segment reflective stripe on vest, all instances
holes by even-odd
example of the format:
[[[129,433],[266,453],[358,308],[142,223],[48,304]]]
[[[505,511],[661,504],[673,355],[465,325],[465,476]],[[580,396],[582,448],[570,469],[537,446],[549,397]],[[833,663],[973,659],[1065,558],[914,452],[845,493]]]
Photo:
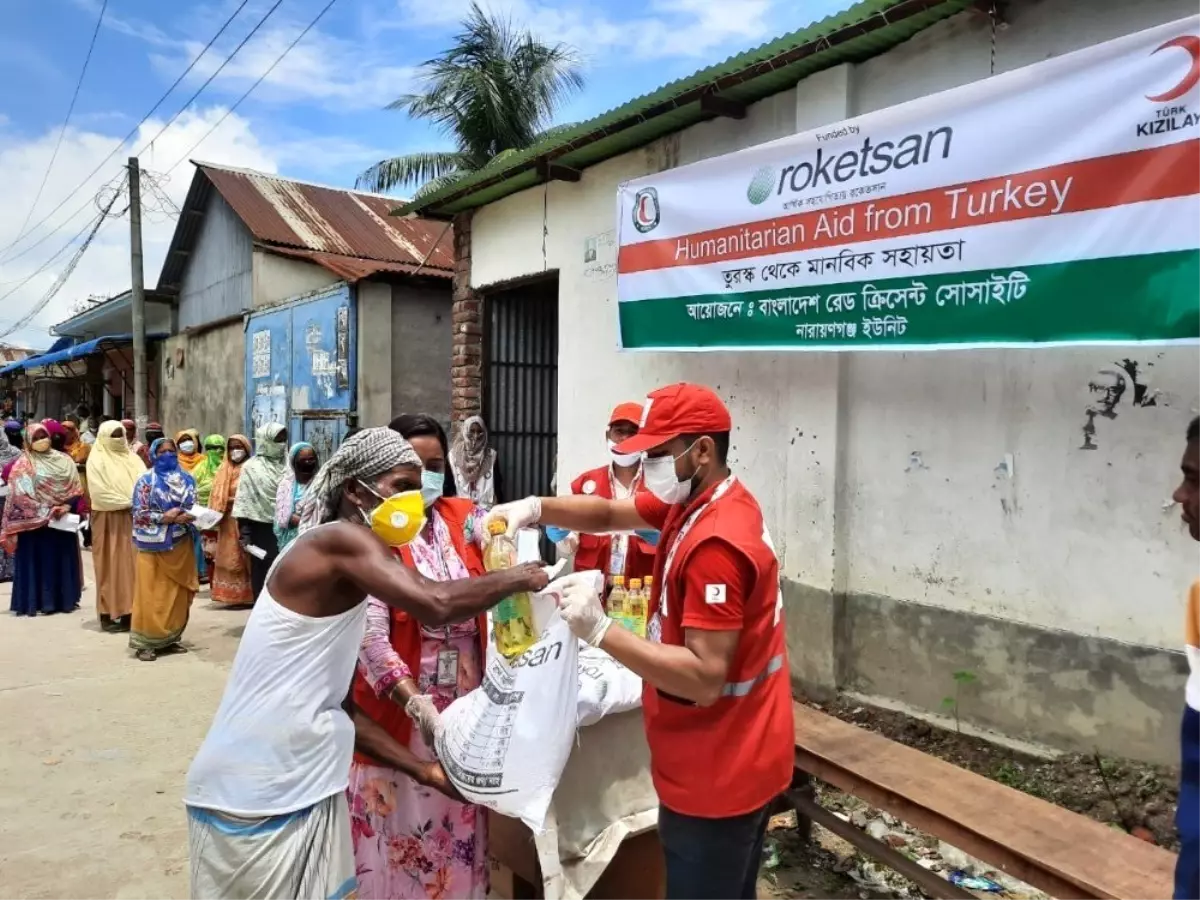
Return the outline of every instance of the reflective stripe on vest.
[[[721,692],[722,697],[743,697],[748,695],[754,687],[782,669],[784,660],[783,654],[778,654],[769,660],[764,670],[752,679],[739,682],[729,682],[724,685]]]

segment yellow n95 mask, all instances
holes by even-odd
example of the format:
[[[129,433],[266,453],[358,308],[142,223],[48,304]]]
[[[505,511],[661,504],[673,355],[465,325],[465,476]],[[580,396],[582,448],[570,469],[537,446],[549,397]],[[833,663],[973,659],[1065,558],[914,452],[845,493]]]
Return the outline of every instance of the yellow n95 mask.
[[[425,523],[425,507],[421,490],[412,490],[403,492],[384,498],[371,486],[360,480],[361,485],[382,501],[371,512],[361,511],[364,521],[378,537],[391,547],[399,547],[408,544],[419,534]]]

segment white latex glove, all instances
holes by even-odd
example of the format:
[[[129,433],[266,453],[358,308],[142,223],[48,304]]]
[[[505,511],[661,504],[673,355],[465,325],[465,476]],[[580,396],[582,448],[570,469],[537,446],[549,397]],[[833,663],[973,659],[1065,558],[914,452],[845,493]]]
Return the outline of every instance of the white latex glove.
[[[553,582],[556,579],[567,564],[568,560],[562,559],[549,566],[543,566],[542,568],[549,581]]]
[[[574,532],[570,532],[567,536],[557,543],[556,546],[563,557],[568,557],[574,555],[578,550],[580,543],[580,539],[578,533]]]
[[[488,536],[485,540],[490,540],[489,527],[491,522],[497,519],[504,519],[507,524],[506,535],[513,539],[519,529],[537,524],[541,517],[541,501],[539,497],[531,496],[520,500],[497,505],[487,512],[483,521],[484,534]]]
[[[575,636],[592,646],[599,646],[612,621],[605,613],[594,577],[577,577],[573,575],[563,578],[559,583],[561,590],[559,608],[562,616]],[[594,573],[576,573],[582,576],[594,575]]]
[[[436,741],[443,728],[439,714],[431,697],[423,694],[418,694],[409,699],[406,704],[404,710],[406,714],[420,730],[423,739],[427,747],[433,750]]]

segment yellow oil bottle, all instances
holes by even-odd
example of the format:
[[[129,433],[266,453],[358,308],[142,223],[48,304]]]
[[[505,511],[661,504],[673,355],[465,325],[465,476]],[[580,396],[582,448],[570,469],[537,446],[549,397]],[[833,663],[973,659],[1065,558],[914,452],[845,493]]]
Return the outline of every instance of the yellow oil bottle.
[[[631,627],[640,637],[645,637],[648,617],[648,611],[653,583],[653,576],[646,576],[641,590],[637,599],[631,606]]]
[[[625,578],[621,575],[613,576],[613,585],[608,597],[606,611],[610,617],[619,620],[623,613],[626,596]]]
[[[505,658],[512,659],[523,653],[536,643],[537,636],[534,630],[531,598],[528,593],[518,593],[505,598],[492,609],[493,635],[497,649]],[[513,567],[517,564],[517,551],[515,543],[506,535],[507,523],[502,519],[497,519],[488,524],[490,539],[484,553],[484,566],[489,571],[497,571]]]

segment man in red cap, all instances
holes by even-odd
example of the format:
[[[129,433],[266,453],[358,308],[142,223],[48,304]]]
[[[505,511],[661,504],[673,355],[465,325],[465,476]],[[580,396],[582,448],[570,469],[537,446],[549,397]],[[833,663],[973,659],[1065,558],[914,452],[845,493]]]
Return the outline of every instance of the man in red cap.
[[[611,500],[626,499],[642,489],[641,452],[621,453],[616,446],[637,435],[643,409],[639,403],[628,402],[617,405],[611,413],[605,435],[611,459],[608,464],[582,473],[571,484],[571,494],[598,497]],[[557,543],[564,555],[575,554],[574,567],[576,571],[597,570],[603,572],[610,581],[612,576],[625,576],[627,585],[631,578],[643,579],[653,572],[654,546],[638,536],[630,534],[596,535],[568,532]]]
[[[659,833],[666,861],[668,898],[753,898],[770,803],[790,785],[793,770],[794,732],[778,563],[757,501],[727,467],[731,418],[723,402],[708,388],[684,382],[656,390],[646,400],[638,434],[616,446],[620,453],[644,452],[643,472],[646,491],[621,501],[589,496],[530,498],[496,508],[490,515],[507,519],[511,531],[540,522],[584,533],[659,528],[647,639],[641,638],[607,618],[588,579],[567,577],[560,609],[575,635],[601,648],[644,679],[643,707],[653,778],[660,802]]]

